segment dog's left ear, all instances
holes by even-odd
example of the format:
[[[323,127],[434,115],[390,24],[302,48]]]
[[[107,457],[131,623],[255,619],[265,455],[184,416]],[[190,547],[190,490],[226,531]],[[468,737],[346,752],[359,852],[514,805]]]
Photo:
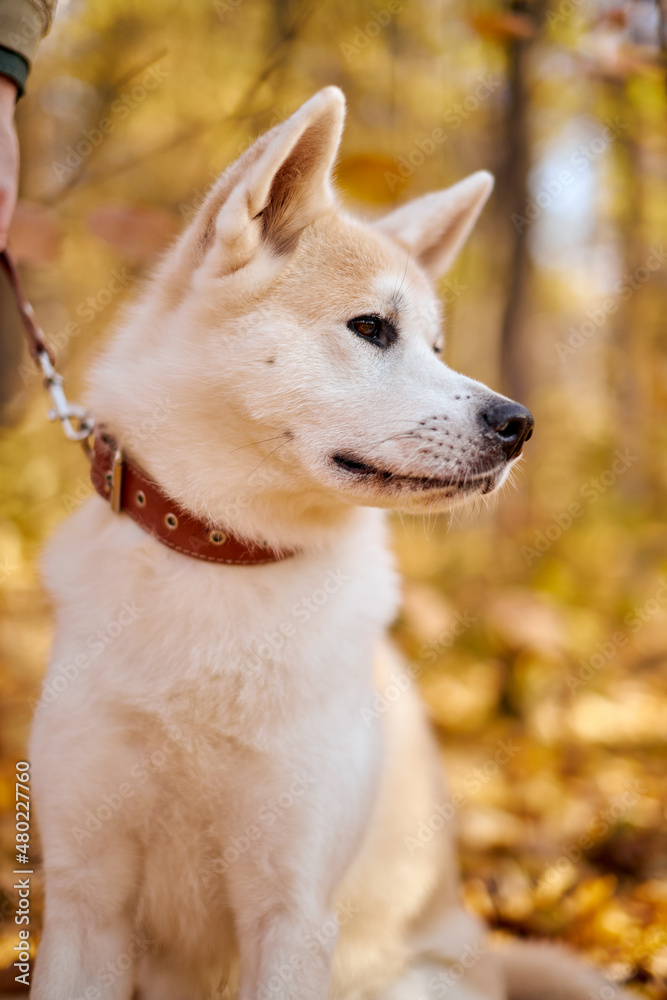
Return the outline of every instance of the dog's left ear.
[[[318,92],[290,117],[260,138],[227,170],[209,196],[193,229],[193,236],[199,246],[199,253],[213,258],[212,263],[218,274],[233,272],[245,266],[262,246],[277,254],[286,253],[292,248],[301,231],[333,203],[331,173],[340,141],[344,119],[345,99],[339,88],[331,85]]]
[[[485,171],[479,171],[450,187],[441,191],[428,194],[405,204],[375,223],[376,228],[390,236],[406,248],[433,279],[437,279],[448,270],[465,242],[493,188],[493,176]]]

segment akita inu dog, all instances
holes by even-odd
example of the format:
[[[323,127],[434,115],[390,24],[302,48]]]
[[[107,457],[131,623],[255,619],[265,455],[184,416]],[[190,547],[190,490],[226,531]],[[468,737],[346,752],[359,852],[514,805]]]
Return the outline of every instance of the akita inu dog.
[[[451,823],[433,823],[440,830],[417,852],[405,845],[445,800],[439,758],[417,695],[385,634],[398,608],[398,588],[381,507],[420,513],[445,510],[460,499],[490,493],[502,483],[533,428],[528,410],[442,364],[438,301],[432,283],[449,268],[492,190],[486,171],[405,205],[374,224],[360,221],[340,209],[330,182],[344,118],[344,95],[330,86],[253,144],[214,186],[195,220],[168,254],[111,341],[94,373],[91,404],[101,421],[98,492],[65,525],[47,551],[46,576],[58,610],[53,657],[30,746],[35,801],[43,842],[47,907],[32,996],[38,1000],[197,1000],[222,995],[249,1000],[479,998],[580,998],[605,982],[565,952],[544,945],[488,948],[482,927],[459,904]],[[395,683],[402,692],[384,714],[371,711],[375,695]]]

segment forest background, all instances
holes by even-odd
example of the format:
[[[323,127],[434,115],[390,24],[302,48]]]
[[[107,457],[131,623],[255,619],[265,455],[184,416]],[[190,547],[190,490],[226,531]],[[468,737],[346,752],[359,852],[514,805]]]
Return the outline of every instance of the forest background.
[[[532,407],[537,426],[514,484],[496,503],[446,519],[394,518],[395,545],[405,579],[404,606],[394,632],[412,664],[440,737],[455,797],[466,904],[487,918],[497,933],[565,940],[646,997],[667,997],[667,633],[667,539],[664,526],[667,420],[667,11],[660,1],[539,0],[509,3],[454,0],[212,0],[61,0],[54,28],[42,45],[17,118],[22,152],[21,195],[10,240],[38,318],[56,350],[71,398],[81,397],[87,370],[118,315],[159,253],[191,218],[213,178],[255,138],[323,85],[339,84],[350,108],[336,181],[348,206],[371,217],[483,167],[497,175],[496,191],[465,251],[440,288],[446,311],[446,361]],[[39,552],[57,524],[90,496],[85,457],[45,420],[45,395],[26,355],[11,293],[0,286],[0,546],[0,967],[14,960],[14,763],[24,757],[29,724],[47,661],[53,621],[38,575]]]

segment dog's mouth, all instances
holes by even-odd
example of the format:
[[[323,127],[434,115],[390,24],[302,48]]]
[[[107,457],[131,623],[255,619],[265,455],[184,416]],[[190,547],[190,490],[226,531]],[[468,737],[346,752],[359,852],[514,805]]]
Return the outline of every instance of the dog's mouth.
[[[500,470],[496,467],[476,473],[475,475],[438,477],[400,474],[391,470],[381,469],[363,461],[355,456],[340,454],[334,454],[331,461],[340,469],[347,473],[358,481],[382,487],[407,487],[414,491],[446,490],[452,493],[477,492],[483,495],[489,493],[495,488]]]

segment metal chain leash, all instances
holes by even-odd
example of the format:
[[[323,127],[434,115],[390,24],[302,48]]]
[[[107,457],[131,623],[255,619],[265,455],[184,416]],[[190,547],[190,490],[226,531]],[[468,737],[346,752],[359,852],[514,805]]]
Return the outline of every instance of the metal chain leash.
[[[59,420],[66,436],[69,440],[83,442],[87,452],[86,444],[94,429],[94,419],[85,408],[68,400],[63,389],[63,378],[55,369],[55,358],[45,339],[43,332],[37,324],[32,306],[25,296],[14,261],[8,251],[4,250],[0,254],[0,263],[6,274],[16,299],[18,309],[23,325],[30,354],[43,376],[43,383],[50,395],[53,407],[48,413],[50,421]]]

